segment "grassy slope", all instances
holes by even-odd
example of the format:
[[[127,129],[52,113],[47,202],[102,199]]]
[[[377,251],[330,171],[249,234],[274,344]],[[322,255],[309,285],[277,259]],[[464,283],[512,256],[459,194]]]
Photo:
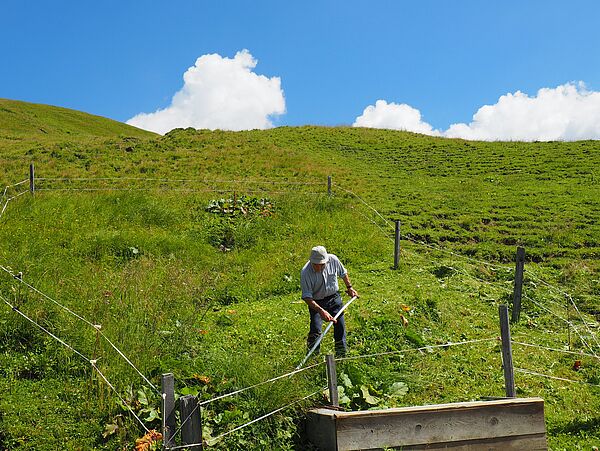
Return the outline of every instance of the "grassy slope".
[[[14,138],[21,137],[30,140],[43,141],[47,139],[62,139],[73,135],[77,141],[85,136],[102,137],[127,136],[138,137],[148,137],[155,136],[155,134],[106,118],[64,108],[5,99],[0,99],[0,128],[3,138]]]
[[[600,145],[596,142],[562,143],[481,143],[438,139],[400,132],[341,128],[300,127],[237,133],[181,130],[156,138],[120,131],[35,138],[2,128],[0,155],[4,169],[0,182],[7,184],[23,179],[29,162],[35,160],[38,176],[245,180],[312,181],[322,184],[305,190],[324,190],[326,175],[333,174],[335,198],[274,194],[275,216],[226,219],[205,212],[203,207],[215,194],[198,192],[182,195],[173,192],[129,193],[41,192],[35,200],[23,198],[10,204],[0,226],[1,262],[23,271],[28,280],[96,322],[156,381],[160,372],[173,371],[180,385],[209,394],[256,382],[289,370],[301,359],[306,322],[304,307],[297,301],[298,270],[311,243],[322,242],[344,259],[363,297],[348,318],[352,353],[361,354],[497,335],[496,305],[510,298],[511,260],[516,244],[527,246],[528,267],[569,291],[591,313],[597,312],[599,245],[599,186],[595,171],[600,161]],[[9,392],[0,405],[0,443],[17,447],[114,447],[119,440],[130,441],[137,432],[127,414],[114,420],[128,423],[105,443],[101,436],[102,425],[115,419],[114,395],[96,381],[89,387],[90,369],[5,309],[0,311],[2,386]],[[393,381],[407,382],[410,393],[388,405],[450,402],[503,394],[498,346],[494,342],[426,354],[346,363],[341,370],[382,398]],[[599,444],[598,389],[519,375],[520,395],[540,395],[546,399],[550,442],[554,450]],[[103,370],[123,389],[138,379],[105,347],[95,345],[95,337],[54,306],[22,291],[3,275],[0,293],[22,303],[24,311],[58,330],[87,355],[103,355]],[[235,425],[314,390],[320,383],[314,374],[206,410],[207,424],[217,435],[228,421]],[[352,189],[389,218],[401,218],[405,235],[498,264],[497,270],[406,241],[400,271],[390,272],[390,226],[343,189]],[[515,365],[598,384],[599,370],[593,359],[584,359],[584,371],[572,372],[572,358],[515,347]],[[512,329],[515,337],[559,348],[567,338],[567,331],[543,311],[527,303],[523,322]],[[285,416],[234,436],[222,447],[244,449],[251,437],[265,441],[259,448],[288,448],[291,417]],[[546,306],[563,299],[527,279],[526,294]],[[107,187],[124,187],[123,182],[81,182],[75,185],[41,180],[39,188]],[[213,183],[209,186],[238,193],[264,189],[265,184]],[[156,187],[156,181],[129,180],[129,188]],[[202,184],[188,182],[181,184],[163,184],[163,188],[207,188]],[[35,408],[22,413],[21,405],[38,406],[43,392],[45,419]],[[226,239],[233,242],[231,253],[220,253],[217,244]],[[90,417],[92,426],[76,426],[78,416]],[[299,188],[296,184],[275,185],[280,192]],[[65,391],[52,388],[57,380],[68,387]],[[208,375],[212,381],[203,386],[199,375]],[[402,327],[402,315],[409,319],[409,328]]]

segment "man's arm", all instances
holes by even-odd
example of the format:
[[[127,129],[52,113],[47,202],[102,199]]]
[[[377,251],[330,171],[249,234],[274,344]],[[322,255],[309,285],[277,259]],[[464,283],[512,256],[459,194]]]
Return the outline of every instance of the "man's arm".
[[[319,313],[322,319],[326,321],[331,322],[337,323],[337,320],[334,320],[333,316],[329,314],[326,310],[321,307],[311,298],[303,298],[303,299],[309,307],[310,309]]]
[[[358,293],[357,292],[352,286],[348,273],[346,273],[342,278],[346,286],[346,293],[351,297],[358,297]]]

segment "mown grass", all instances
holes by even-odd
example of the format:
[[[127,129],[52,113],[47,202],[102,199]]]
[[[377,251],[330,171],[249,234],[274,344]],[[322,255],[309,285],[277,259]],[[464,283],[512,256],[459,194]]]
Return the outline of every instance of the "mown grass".
[[[540,282],[539,276],[573,296],[591,327],[598,315],[599,189],[595,171],[600,159],[599,143],[480,143],[431,138],[402,132],[340,128],[301,127],[242,132],[176,130],[163,137],[106,135],[54,133],[52,139],[22,132],[27,139],[0,138],[1,183],[9,184],[26,178],[28,163],[34,160],[38,177],[86,178],[80,181],[38,180],[39,193],[12,200],[0,221],[0,263],[22,273],[24,280],[98,325],[156,385],[163,372],[174,372],[179,393],[198,393],[202,400],[290,371],[303,358],[307,320],[306,307],[299,300],[299,271],[311,246],[323,243],[345,263],[362,297],[347,313],[351,356],[403,350],[407,353],[340,362],[338,371],[379,399],[379,405],[410,405],[460,401],[504,395],[499,345],[495,340],[426,351],[415,350],[423,346],[497,337],[497,305],[511,301],[514,251],[518,244],[527,248],[522,322],[513,326],[513,338],[556,348],[585,349],[576,333],[529,299],[574,322],[584,340],[595,343],[572,307],[568,309],[563,295]],[[118,404],[116,395],[92,372],[89,364],[6,308],[0,308],[0,390],[0,445],[10,449],[113,449],[132,444],[144,431]],[[98,366],[123,396],[134,386],[133,405],[138,411],[146,407],[134,391],[146,384],[90,327],[6,275],[0,275],[0,294],[87,356],[98,359]],[[598,386],[569,383],[517,373],[519,395],[544,397],[551,449],[588,449],[600,441]],[[317,390],[325,384],[322,367],[210,405],[204,412],[208,434],[213,436]],[[298,406],[215,443],[217,449],[286,449],[303,447],[297,434],[301,411]],[[516,367],[593,384],[600,383],[598,360],[513,345]],[[273,214],[223,216],[204,211],[212,199],[235,195],[268,196],[274,206]],[[360,200],[364,200],[388,219],[401,219],[404,237],[400,270],[391,271],[393,227]],[[405,382],[409,391],[402,397],[387,396],[393,383]],[[326,197],[326,175],[334,175],[334,197]],[[106,425],[115,425],[114,434],[102,437]],[[360,395],[351,405],[369,407]],[[575,358],[583,361],[580,371],[572,370]],[[158,398],[150,394],[150,404],[158,406]],[[328,339],[323,352],[333,350]],[[97,187],[105,191],[77,191]]]

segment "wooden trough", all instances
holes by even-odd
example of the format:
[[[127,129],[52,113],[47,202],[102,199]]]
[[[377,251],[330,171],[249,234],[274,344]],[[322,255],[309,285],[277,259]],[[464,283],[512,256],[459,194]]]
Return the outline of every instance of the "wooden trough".
[[[457,403],[366,411],[345,412],[323,408],[308,411],[307,434],[309,440],[322,451],[371,450],[389,448],[400,448],[404,450],[440,450],[444,449],[461,450],[547,450],[543,400],[539,398],[513,399]]]

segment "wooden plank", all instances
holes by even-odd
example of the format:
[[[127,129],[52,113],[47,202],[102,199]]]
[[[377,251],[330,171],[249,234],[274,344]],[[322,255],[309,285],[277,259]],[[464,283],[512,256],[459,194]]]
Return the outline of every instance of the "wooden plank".
[[[530,434],[532,435],[513,437],[501,437],[493,439],[473,440],[464,441],[449,443],[448,442],[442,443],[403,447],[401,449],[404,451],[415,451],[419,450],[438,451],[444,450],[463,451],[479,451],[483,450],[488,451],[547,451],[547,443],[545,434]]]
[[[315,416],[322,416],[322,421],[316,424],[323,429],[335,424],[336,447],[330,447],[332,440],[328,438],[327,447],[322,447],[319,442],[314,442],[320,449],[344,451],[348,450],[392,448],[401,446],[405,449],[443,449],[452,446],[469,448],[471,442],[489,445],[498,444],[499,449],[510,449],[511,443],[516,443],[512,449],[545,449],[545,428],[543,406],[543,400],[539,398],[528,398],[480,402],[460,403],[358,412],[339,412],[326,409],[317,409],[311,412]],[[326,438],[332,433],[328,431],[320,431],[319,435]]]
[[[306,424],[306,435],[308,440],[312,443],[318,446],[319,451],[337,451],[337,446],[336,435],[335,418],[333,414],[335,411],[327,409],[316,409],[308,412]]]

